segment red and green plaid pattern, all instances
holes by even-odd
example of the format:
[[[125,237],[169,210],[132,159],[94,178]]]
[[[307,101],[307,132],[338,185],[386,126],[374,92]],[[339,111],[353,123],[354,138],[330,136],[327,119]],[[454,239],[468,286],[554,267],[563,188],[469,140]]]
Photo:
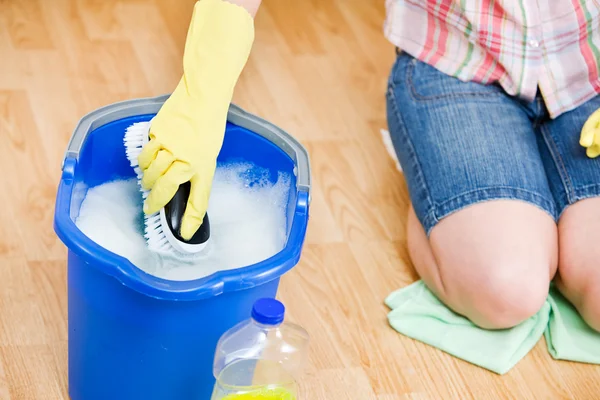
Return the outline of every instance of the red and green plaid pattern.
[[[533,100],[539,87],[552,118],[576,107],[600,93],[600,0],[386,0],[387,15],[385,25],[385,35],[392,43],[408,53],[447,74],[463,80],[484,83],[498,82],[510,94],[529,100]]]

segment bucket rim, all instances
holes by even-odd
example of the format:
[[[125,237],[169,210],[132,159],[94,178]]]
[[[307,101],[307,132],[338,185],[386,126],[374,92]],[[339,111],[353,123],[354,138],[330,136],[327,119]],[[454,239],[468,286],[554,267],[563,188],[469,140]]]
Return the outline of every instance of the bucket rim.
[[[287,132],[275,125],[251,113],[232,103],[229,107],[226,121],[247,129],[263,137],[276,145],[291,158],[296,166],[296,181],[297,189],[307,191],[310,199],[311,186],[310,161],[307,150],[300,142]],[[131,99],[113,103],[92,111],[82,117],[75,128],[67,146],[61,168],[64,168],[65,161],[69,158],[73,158],[78,161],[81,150],[89,133],[104,125],[123,118],[147,114],[156,114],[170,95],[161,95],[161,96]]]
[[[135,99],[110,104],[86,114],[78,123],[68,144],[62,164],[62,174],[57,193],[54,220],[54,230],[59,238],[71,252],[84,260],[91,266],[104,265],[102,272],[117,279],[124,285],[145,295],[159,299],[176,301],[197,300],[216,296],[228,292],[249,289],[279,278],[298,263],[300,258],[308,222],[309,215],[311,180],[308,153],[302,144],[285,131],[261,118],[250,113],[231,103],[228,113],[227,121],[261,136],[274,144],[287,154],[294,161],[296,180],[296,204],[287,241],[283,249],[269,258],[251,265],[217,272],[202,278],[192,280],[176,281],[157,277],[142,270],[125,258],[108,250],[97,244],[80,231],[70,216],[72,195],[76,184],[74,179],[80,152],[89,133],[102,126],[120,119],[135,116],[157,113],[169,95],[155,97]]]

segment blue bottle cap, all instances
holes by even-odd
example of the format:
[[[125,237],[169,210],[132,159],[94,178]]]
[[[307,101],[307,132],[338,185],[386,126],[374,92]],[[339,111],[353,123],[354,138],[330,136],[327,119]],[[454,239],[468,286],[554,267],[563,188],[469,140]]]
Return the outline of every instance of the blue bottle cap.
[[[277,325],[284,321],[285,307],[281,302],[272,298],[263,298],[255,301],[252,311],[252,318],[257,322],[264,325]]]

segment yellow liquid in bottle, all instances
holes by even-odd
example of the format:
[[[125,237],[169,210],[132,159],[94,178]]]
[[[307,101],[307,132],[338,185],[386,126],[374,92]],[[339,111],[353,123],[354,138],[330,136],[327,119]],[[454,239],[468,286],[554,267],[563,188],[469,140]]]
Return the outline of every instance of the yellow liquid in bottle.
[[[296,388],[296,384],[291,376],[283,369],[279,365],[261,360],[258,364],[253,360],[244,360],[234,363],[223,370],[216,382],[213,394],[212,400],[297,400]],[[251,382],[244,386],[240,385],[240,375],[245,377],[252,376]],[[247,378],[242,380],[247,383]]]
[[[226,396],[223,400],[296,400],[295,396],[287,390],[283,388],[275,388],[273,389],[260,389],[255,391],[251,391],[247,393],[239,394],[231,394]]]

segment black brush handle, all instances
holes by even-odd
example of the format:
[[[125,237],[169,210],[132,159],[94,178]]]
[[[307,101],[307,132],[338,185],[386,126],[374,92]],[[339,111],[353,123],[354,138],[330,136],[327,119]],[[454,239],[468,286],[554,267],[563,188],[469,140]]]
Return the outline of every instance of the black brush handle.
[[[202,244],[209,240],[210,234],[210,225],[208,215],[208,213],[205,214],[202,224],[190,240],[185,240],[182,238],[180,233],[182,221],[187,204],[191,189],[191,182],[186,182],[179,187],[176,193],[169,203],[165,207],[165,213],[168,225],[175,238],[183,243],[192,244]]]

